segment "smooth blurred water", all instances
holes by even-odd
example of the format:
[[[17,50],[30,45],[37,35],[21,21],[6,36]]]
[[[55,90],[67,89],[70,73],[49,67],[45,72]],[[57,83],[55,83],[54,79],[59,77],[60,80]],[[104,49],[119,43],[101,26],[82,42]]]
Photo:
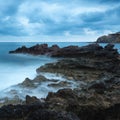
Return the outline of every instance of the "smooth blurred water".
[[[15,50],[15,49],[24,45],[28,47],[32,46],[36,44],[38,44],[38,42],[24,42],[26,43],[20,42],[1,42],[0,45],[0,90],[4,89],[10,86],[21,82],[27,77],[31,78],[31,79],[35,77],[36,75],[36,68],[38,68],[40,66],[45,64],[46,63],[53,62],[57,60],[57,59],[44,56],[35,56],[24,54],[9,54],[10,49],[11,50]],[[89,44],[89,43],[68,42],[59,42],[57,43],[51,42],[47,44],[50,46],[54,44],[58,44],[60,47],[64,47],[70,45],[74,45],[83,46]],[[115,48],[118,48],[120,53],[120,44],[115,44]],[[107,44],[101,44],[103,46]],[[40,42],[39,44],[41,44]]]

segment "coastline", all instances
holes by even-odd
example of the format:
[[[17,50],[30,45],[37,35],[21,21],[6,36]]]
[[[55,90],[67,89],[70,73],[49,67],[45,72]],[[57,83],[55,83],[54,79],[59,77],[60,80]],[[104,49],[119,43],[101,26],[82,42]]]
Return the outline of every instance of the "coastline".
[[[47,114],[52,112],[57,114],[62,113],[59,111],[64,111],[66,114],[65,113],[63,117],[67,117],[67,115],[65,115],[70,113],[68,112],[72,112],[71,116],[73,115],[72,119],[68,117],[68,120],[87,120],[89,117],[89,120],[95,120],[98,115],[100,117],[96,120],[103,120],[103,119],[107,120],[111,119],[112,120],[116,120],[120,118],[119,114],[120,108],[115,105],[120,106],[119,100],[120,98],[119,94],[120,82],[120,68],[120,61],[118,58],[119,55],[117,51],[113,48],[114,46],[109,44],[104,48],[98,45],[94,44],[83,47],[79,49],[78,48],[78,47],[73,47],[72,45],[72,56],[70,52],[70,56],[67,56],[67,58],[64,58],[66,48],[61,50],[64,53],[58,52],[55,54],[51,53],[56,57],[58,55],[63,57],[63,59],[55,63],[50,63],[43,66],[37,69],[38,76],[32,80],[28,78],[25,79],[22,83],[17,86],[19,86],[23,88],[31,88],[33,89],[39,86],[43,82],[47,82],[51,80],[53,82],[47,85],[54,88],[58,87],[58,91],[54,92],[49,92],[46,98],[42,99],[37,98],[34,96],[35,97],[26,96],[26,98],[24,102],[20,103],[24,105],[17,106],[19,105],[11,105],[11,107],[17,109],[21,108],[21,111],[23,111],[22,106],[28,107],[29,106],[33,105],[35,108],[34,112],[40,117],[39,112],[42,114],[43,111],[39,111],[38,105],[40,108],[42,104],[42,109],[48,110],[44,113]],[[65,81],[59,81],[56,79],[49,79],[42,76],[42,72],[54,73],[62,75],[65,78]],[[71,81],[77,82],[76,83],[76,88],[71,89]],[[31,114],[33,116],[32,112],[30,115],[26,114],[25,114],[21,117],[25,117],[27,115],[28,115],[28,119]],[[76,49],[77,48],[78,51],[83,50],[77,54],[75,53]],[[0,110],[4,111],[4,105]],[[112,115],[110,115],[109,111],[112,111]],[[16,91],[12,91],[14,95]],[[15,116],[8,115],[14,118]],[[70,47],[67,47],[67,52],[69,48]],[[62,86],[62,90],[59,90],[61,87]],[[7,108],[10,106],[5,106]],[[43,105],[47,105],[47,107],[45,106]],[[27,111],[31,112],[31,110]],[[91,112],[88,114],[86,113]],[[68,81],[66,81],[67,78]],[[71,50],[71,45],[70,48]]]

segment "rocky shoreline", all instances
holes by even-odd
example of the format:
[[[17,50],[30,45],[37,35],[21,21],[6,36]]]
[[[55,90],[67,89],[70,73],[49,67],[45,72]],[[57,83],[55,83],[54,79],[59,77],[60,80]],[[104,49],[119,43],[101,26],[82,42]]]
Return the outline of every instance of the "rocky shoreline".
[[[25,100],[18,105],[13,105],[13,104],[0,107],[0,120],[120,120],[120,79],[120,56],[118,52],[113,46],[115,45],[109,44],[104,47],[100,46],[97,44],[92,44],[82,47],[75,46],[71,46],[60,48],[56,45],[49,47],[45,44],[41,45],[37,45],[29,48],[23,47],[19,48],[14,51],[10,51],[10,53],[24,53],[36,55],[48,55],[52,57],[61,57],[62,59],[55,63],[49,63],[37,69],[38,76],[31,81],[28,77],[21,83],[16,86],[24,88],[31,88],[32,90],[38,87],[42,83],[46,82],[51,81],[47,86],[54,88],[58,88],[58,92],[49,92],[46,98],[42,99],[35,97],[36,96],[31,97],[27,95]],[[61,81],[53,79],[49,79],[40,74],[47,73],[53,73],[58,75],[62,75],[66,80]],[[77,84],[75,86],[73,89],[72,86],[73,82]]]

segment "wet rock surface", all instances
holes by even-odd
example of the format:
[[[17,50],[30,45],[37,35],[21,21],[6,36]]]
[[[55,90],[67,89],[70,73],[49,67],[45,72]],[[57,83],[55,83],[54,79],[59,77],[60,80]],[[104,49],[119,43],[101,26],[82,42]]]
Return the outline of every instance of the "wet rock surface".
[[[37,87],[43,82],[48,82],[50,80],[41,75],[38,75],[32,80],[28,78],[27,78],[21,83],[17,85],[24,88],[33,88],[33,89]]]
[[[93,44],[86,46],[82,47],[72,46],[61,48],[54,46],[50,49],[52,49],[49,55],[56,57],[65,57],[62,59],[55,63],[50,63],[43,66],[37,69],[38,76],[35,79],[31,80],[27,77],[19,86],[26,88],[35,88],[43,82],[51,81],[40,74],[42,72],[46,72],[60,74],[68,81],[58,81],[53,79],[54,82],[49,83],[48,86],[55,87],[68,86],[72,84],[71,81],[74,80],[77,84],[76,88],[71,89],[71,87],[58,90],[57,92],[49,92],[46,98],[40,99],[34,96],[32,97],[27,95],[25,101],[20,105],[12,105],[4,106],[0,108],[0,120],[120,120],[120,63],[119,54],[112,44],[109,44],[103,48],[97,44]],[[47,49],[49,47],[46,45],[39,47],[39,44],[37,50],[43,48]],[[49,52],[44,51],[43,55]],[[25,47],[24,50],[28,50]],[[52,50],[56,48],[56,51]],[[80,84],[82,81],[84,84]],[[33,47],[34,49],[37,47]],[[12,92],[15,93],[15,91]]]
[[[113,86],[112,91],[110,89],[106,90],[108,91],[104,90],[105,93],[104,94],[99,92],[97,92],[95,87],[87,88],[85,85],[83,89],[81,90],[77,89],[71,90],[73,89],[62,89],[55,93],[51,92],[48,95],[41,103],[41,100],[35,97],[26,96],[26,102],[22,105],[10,105],[4,106],[0,108],[0,119],[3,120],[20,120],[18,119],[25,120],[119,120],[120,118],[120,113],[119,115],[120,109],[120,105],[119,101],[120,97],[120,94],[115,92],[117,87],[119,93],[119,90],[119,86],[117,83],[116,86],[113,84],[114,88]]]
[[[96,44],[91,44],[93,45],[89,45],[82,48],[80,49],[85,49],[81,52],[80,50],[78,57],[66,58],[63,59],[55,63],[49,63],[37,69],[37,73],[41,72],[45,72],[58,73],[62,74],[68,77],[68,78],[72,78],[75,80],[87,80],[85,81],[95,80],[99,78],[100,75],[101,77],[103,73],[107,75],[108,74],[120,75],[120,65],[119,54],[116,49],[112,48],[115,46],[111,44],[109,44],[103,48],[100,46]]]

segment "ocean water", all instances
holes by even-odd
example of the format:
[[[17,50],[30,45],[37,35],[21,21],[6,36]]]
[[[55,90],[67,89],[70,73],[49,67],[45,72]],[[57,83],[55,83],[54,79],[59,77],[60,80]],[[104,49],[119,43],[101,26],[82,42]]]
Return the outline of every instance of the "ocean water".
[[[58,60],[56,58],[52,58],[44,56],[34,56],[26,54],[9,54],[10,49],[11,50],[15,50],[15,49],[24,45],[28,47],[32,46],[36,44],[38,44],[38,42],[24,42],[26,43],[20,42],[1,42],[0,45],[0,91],[1,91],[13,85],[15,85],[22,82],[26,77],[30,77],[28,78],[33,79],[36,75],[36,68],[37,68],[45,64],[46,63],[48,63],[53,62]],[[49,42],[51,43],[46,43],[50,46],[54,44],[58,44],[60,47],[64,47],[70,45],[74,45],[83,46],[89,44],[89,43],[68,42],[57,42],[59,43]],[[116,47],[119,51],[120,53],[120,44],[115,44],[115,49]],[[104,46],[107,44],[102,44],[100,45]],[[39,44],[41,44],[40,41]]]

